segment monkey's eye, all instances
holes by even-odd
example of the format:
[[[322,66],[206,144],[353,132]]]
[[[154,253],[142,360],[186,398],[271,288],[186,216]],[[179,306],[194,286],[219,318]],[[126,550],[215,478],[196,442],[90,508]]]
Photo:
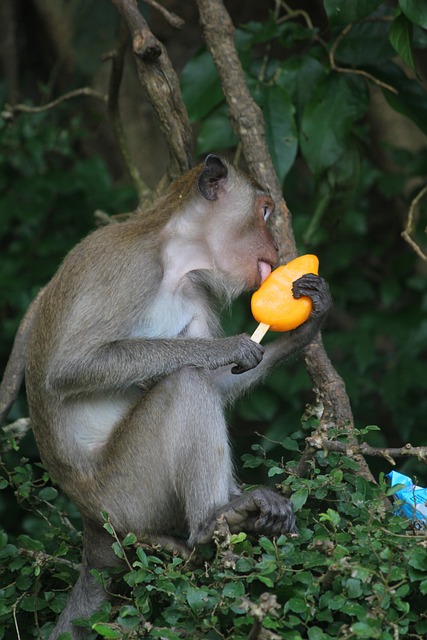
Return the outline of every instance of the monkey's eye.
[[[270,206],[266,204],[267,205],[263,205],[262,210],[263,217],[264,221],[267,221],[271,213],[271,209]]]

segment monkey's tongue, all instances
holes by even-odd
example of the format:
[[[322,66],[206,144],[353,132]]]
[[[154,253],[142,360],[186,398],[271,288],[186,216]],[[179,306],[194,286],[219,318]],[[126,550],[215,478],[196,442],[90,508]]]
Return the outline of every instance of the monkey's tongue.
[[[258,263],[258,267],[261,277],[261,284],[265,281],[270,274],[271,272],[271,265],[259,259]]]

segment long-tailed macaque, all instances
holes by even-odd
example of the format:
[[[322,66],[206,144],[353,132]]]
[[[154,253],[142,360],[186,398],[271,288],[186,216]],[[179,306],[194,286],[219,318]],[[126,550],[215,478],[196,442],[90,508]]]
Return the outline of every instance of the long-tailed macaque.
[[[326,283],[316,275],[305,275],[294,284],[294,297],[309,296],[314,303],[310,319],[295,331],[282,334],[264,349],[245,335],[222,337],[216,306],[260,285],[277,261],[277,247],[265,222],[275,206],[267,192],[219,156],[211,155],[201,164],[176,181],[152,209],[119,224],[111,224],[92,233],[70,252],[46,289],[36,312],[27,354],[26,383],[32,424],[43,463],[81,511],[84,523],[83,569],[51,638],[66,630],[76,639],[85,637],[82,629],[72,625],[72,619],[91,615],[106,597],[89,570],[117,563],[109,535],[103,530],[100,512],[106,510],[117,532],[183,536],[190,547],[211,540],[217,516],[223,514],[231,530],[276,535],[296,531],[291,501],[265,487],[241,493],[234,477],[224,413],[225,404],[261,380],[276,363],[307,345],[318,331],[331,303]]]

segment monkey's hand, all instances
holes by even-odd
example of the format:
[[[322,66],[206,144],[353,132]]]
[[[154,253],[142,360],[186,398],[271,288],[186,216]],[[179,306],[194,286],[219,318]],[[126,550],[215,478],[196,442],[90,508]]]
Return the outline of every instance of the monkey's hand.
[[[208,523],[201,527],[195,541],[200,544],[208,542],[214,533],[216,519],[222,514],[225,518],[232,534],[242,531],[259,535],[272,535],[277,536],[288,533],[297,533],[296,523],[291,501],[267,488],[259,488],[246,492],[230,501],[227,505],[216,511]]]
[[[261,362],[265,350],[263,346],[251,340],[247,334],[242,334],[225,339],[231,342],[232,346],[230,354],[230,360],[234,365],[230,371],[234,374],[239,374],[254,368]]]
[[[312,301],[313,305],[313,309],[310,317],[312,317],[321,322],[327,315],[332,305],[332,302],[327,282],[322,278],[314,274],[305,274],[294,282],[292,290],[294,298],[298,299],[304,296],[308,296]]]

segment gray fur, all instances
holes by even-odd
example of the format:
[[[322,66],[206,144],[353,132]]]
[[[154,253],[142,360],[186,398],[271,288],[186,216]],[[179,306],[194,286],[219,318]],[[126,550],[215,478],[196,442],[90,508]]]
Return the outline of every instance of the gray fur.
[[[221,158],[225,168],[215,189],[215,200],[206,199],[197,187],[197,177],[205,168],[195,169],[175,183],[155,208],[126,222],[99,229],[80,243],[70,254],[47,287],[37,310],[29,346],[26,373],[28,399],[35,436],[45,465],[81,511],[85,525],[83,566],[81,575],[50,639],[55,640],[62,631],[70,631],[74,639],[84,638],[84,632],[71,624],[72,619],[91,615],[106,597],[89,572],[92,567],[108,566],[117,562],[101,524],[100,511],[106,511],[119,535],[132,531],[140,537],[181,533],[192,546],[210,539],[218,513],[224,513],[231,529],[275,535],[296,529],[290,501],[265,488],[241,494],[234,478],[223,405],[260,381],[277,362],[305,346],[318,331],[330,304],[326,285],[319,277],[302,284],[303,295],[311,295],[315,306],[311,318],[299,329],[280,337],[265,349],[245,335],[226,337],[221,336],[216,306],[260,285],[259,261],[276,263],[276,246],[262,216],[266,204],[272,208],[271,198]]]

